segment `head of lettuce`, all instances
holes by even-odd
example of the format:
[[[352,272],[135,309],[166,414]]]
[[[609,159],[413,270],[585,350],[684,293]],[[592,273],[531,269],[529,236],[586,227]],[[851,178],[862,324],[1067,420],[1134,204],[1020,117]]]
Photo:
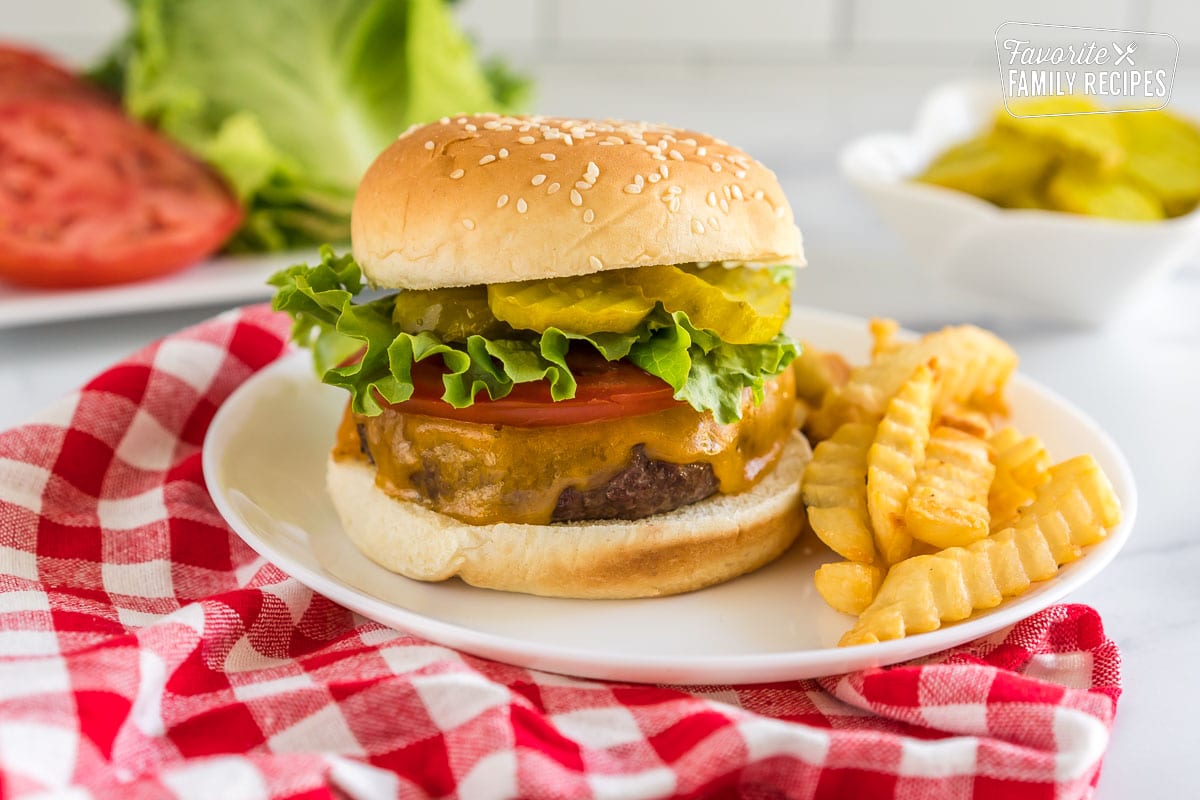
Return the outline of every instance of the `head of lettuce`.
[[[126,0],[133,20],[128,36],[96,71],[97,76],[121,94],[126,109],[204,158],[222,174],[246,208],[245,221],[229,246],[235,250],[279,250],[348,239],[351,203],[359,180],[377,153],[409,126],[463,111],[504,110],[521,103],[527,85],[497,64],[482,66],[442,0]]]

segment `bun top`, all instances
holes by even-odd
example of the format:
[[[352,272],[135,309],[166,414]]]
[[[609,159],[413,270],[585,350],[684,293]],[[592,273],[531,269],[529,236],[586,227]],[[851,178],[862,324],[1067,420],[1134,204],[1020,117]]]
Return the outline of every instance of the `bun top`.
[[[368,280],[375,286],[420,289],[580,275],[606,270],[688,262],[803,263],[800,234],[776,175],[742,151],[706,134],[646,123],[484,114],[458,117],[410,129],[380,155],[366,172],[355,198],[352,215],[353,253]]]

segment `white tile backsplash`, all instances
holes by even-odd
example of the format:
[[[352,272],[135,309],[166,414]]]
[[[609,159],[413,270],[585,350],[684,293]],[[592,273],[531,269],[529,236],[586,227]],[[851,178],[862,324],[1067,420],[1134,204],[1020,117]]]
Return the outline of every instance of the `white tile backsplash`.
[[[1181,67],[1189,59],[1193,65],[1200,63],[1200,49],[1194,46],[1200,42],[1200,2],[1180,2],[1176,0],[1149,0],[1149,6],[1144,30],[1173,34],[1181,43],[1193,43],[1190,49],[1185,44],[1181,49]]]
[[[835,34],[835,0],[743,0],[735,4],[722,0],[604,0],[544,0],[553,22],[553,36],[564,48],[576,45],[639,45],[667,51],[701,48],[716,55],[754,46],[829,45]]]
[[[460,0],[455,6],[455,12],[461,26],[481,47],[485,53],[492,51],[522,49],[539,40],[543,31],[543,10],[538,0]]]
[[[962,0],[854,0],[850,38],[858,49],[880,44],[967,45],[992,44],[994,31],[1001,22],[1011,21],[1121,28],[1128,24],[1136,0],[990,0],[966,2]],[[1187,0],[1174,0],[1182,5]]]
[[[87,64],[105,52],[112,42],[119,38],[127,27],[128,14],[125,4],[117,0],[0,0],[0,39],[21,43],[52,52],[70,63]]]
[[[954,64],[975,69],[994,59],[992,37],[997,24],[1007,20],[1108,27],[1130,27],[1170,33],[1186,43],[1181,55],[1181,69],[1192,64],[1200,37],[1200,3],[1195,0],[845,0],[599,0],[459,0],[454,13],[484,54],[506,54],[519,64],[552,63],[648,63],[658,68],[673,63],[688,67],[705,64],[850,62],[903,65],[909,63]],[[39,46],[77,63],[88,63],[105,50],[125,29],[127,14],[122,0],[0,0],[0,38]]]

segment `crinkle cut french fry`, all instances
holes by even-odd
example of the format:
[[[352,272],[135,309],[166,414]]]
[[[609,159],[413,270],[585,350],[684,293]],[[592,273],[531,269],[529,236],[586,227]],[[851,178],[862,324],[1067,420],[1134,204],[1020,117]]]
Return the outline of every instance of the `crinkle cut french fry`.
[[[858,616],[869,606],[883,581],[884,571],[879,565],[848,561],[826,563],[817,569],[814,575],[814,581],[817,591],[830,606],[839,612]]]
[[[975,437],[983,439],[989,439],[993,436],[991,423],[987,415],[981,412],[957,407],[952,407],[943,411],[936,421],[936,426],[944,426],[956,429]]]
[[[791,368],[796,381],[796,396],[814,407],[819,407],[828,391],[844,384],[848,379],[852,368],[841,355],[834,352],[820,350],[804,342],[800,354],[792,363]]]
[[[1036,495],[1036,490],[1048,478],[1049,456],[1042,442],[1035,436],[1024,437],[1013,428],[1009,427],[997,432],[991,439],[994,454],[995,476],[989,491],[988,504],[991,521],[991,530],[995,532],[1013,523],[1020,508],[1031,503]]]
[[[1038,489],[1035,501],[1021,511],[1015,525],[965,548],[950,548],[934,555],[917,556],[892,566],[873,602],[839,644],[849,645],[880,641],[936,629],[943,623],[963,618],[964,596],[972,610],[994,607],[1001,598],[1021,594],[1034,582],[1052,577],[1061,565],[1079,556],[1082,548],[1103,539],[1120,520],[1120,503],[1106,475],[1091,456],[1080,456],[1050,468],[1049,481]]]
[[[893,351],[902,345],[897,340],[899,325],[894,319],[872,318],[869,322],[869,329],[873,340],[871,352],[871,360],[877,360],[880,356]]]
[[[936,379],[930,364],[920,364],[891,400],[875,434],[875,439],[868,453],[866,490],[868,510],[877,548],[885,563],[894,564],[908,557],[913,539],[905,528],[904,512],[920,466],[925,458],[925,449],[930,433],[930,424]]]
[[[925,460],[917,472],[916,481],[905,511],[905,527],[914,538],[940,548],[966,546],[987,536],[989,532],[988,492],[996,469],[990,460],[990,447],[986,440],[943,425],[933,430],[925,451]]]
[[[851,561],[870,563],[875,560],[875,544],[868,516],[866,493],[867,475],[867,454],[875,438],[876,426],[872,424],[851,423],[841,427],[833,437],[818,444],[812,459],[806,467],[802,481],[802,493],[810,524],[818,538],[838,554]]]
[[[830,437],[842,423],[849,421],[871,421],[882,417],[890,400],[920,364],[936,358],[940,379],[935,407],[940,410],[955,404],[964,404],[979,410],[995,413],[1008,413],[1003,395],[1007,382],[1017,364],[1016,354],[1005,342],[989,332],[970,325],[943,329],[925,336],[917,342],[902,345],[881,354],[872,363],[855,368],[845,385],[827,393],[820,409],[811,416],[808,431],[818,440]]]

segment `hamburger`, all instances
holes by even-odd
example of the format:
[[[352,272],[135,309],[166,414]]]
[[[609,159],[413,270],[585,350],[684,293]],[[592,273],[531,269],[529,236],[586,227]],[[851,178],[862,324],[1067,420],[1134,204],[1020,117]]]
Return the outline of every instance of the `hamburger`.
[[[811,452],[794,423],[794,384],[789,368],[799,346],[782,331],[790,310],[790,275],[803,262],[799,230],[775,175],[739,149],[702,133],[647,123],[485,115],[451,117],[409,130],[378,156],[363,178],[352,207],[352,253],[323,248],[320,264],[294,266],[273,276],[274,307],[295,317],[295,339],[312,349],[320,379],[351,394],[327,464],[327,488],[349,537],[371,560],[410,578],[434,582],[457,576],[476,586],[550,596],[624,598],[675,594],[729,580],[778,558],[803,528],[799,481]]]

